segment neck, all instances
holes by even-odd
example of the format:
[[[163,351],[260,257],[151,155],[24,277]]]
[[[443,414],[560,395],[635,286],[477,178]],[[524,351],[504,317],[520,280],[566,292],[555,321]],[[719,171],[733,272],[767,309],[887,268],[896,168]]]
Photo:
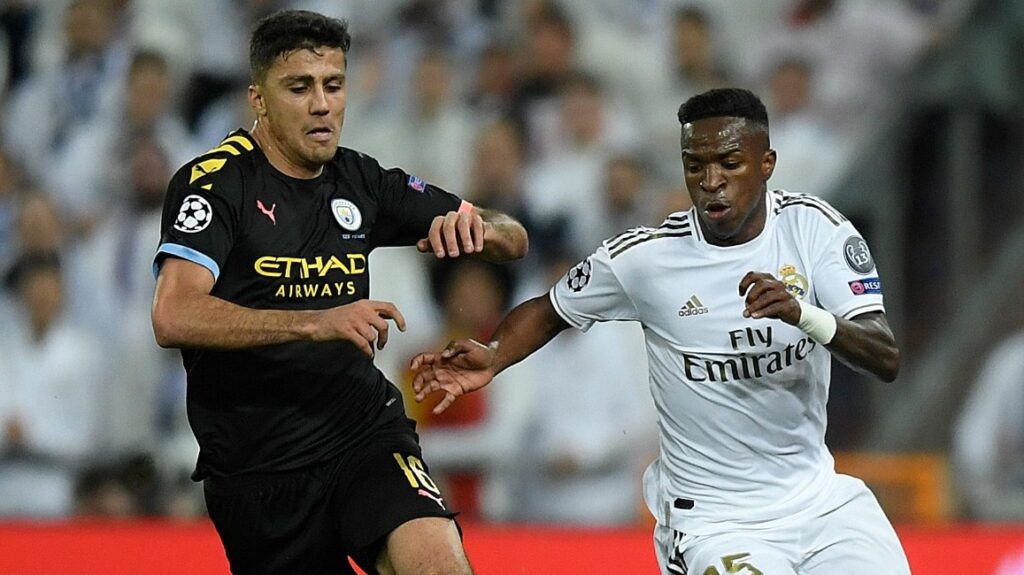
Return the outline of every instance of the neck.
[[[311,179],[319,176],[323,169],[322,164],[315,167],[311,167],[291,160],[264,124],[257,120],[250,134],[263,152],[269,162],[275,169],[288,176],[299,179]]]

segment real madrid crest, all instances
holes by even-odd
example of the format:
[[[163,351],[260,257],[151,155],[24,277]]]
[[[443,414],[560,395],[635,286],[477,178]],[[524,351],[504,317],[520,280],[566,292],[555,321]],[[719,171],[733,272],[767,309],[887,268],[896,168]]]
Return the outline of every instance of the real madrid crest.
[[[795,266],[790,264],[785,264],[779,268],[779,278],[786,287],[787,291],[796,298],[801,300],[805,298],[809,286],[806,278],[798,272]]]
[[[352,231],[359,229],[362,223],[362,217],[359,209],[354,203],[348,200],[339,198],[331,201],[331,210],[332,214],[340,226],[345,230]]]

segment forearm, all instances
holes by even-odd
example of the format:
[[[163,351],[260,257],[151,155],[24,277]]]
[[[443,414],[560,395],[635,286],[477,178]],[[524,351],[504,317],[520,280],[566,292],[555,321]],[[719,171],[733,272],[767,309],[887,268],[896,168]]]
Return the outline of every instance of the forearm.
[[[827,347],[833,355],[855,370],[872,375],[887,382],[893,381],[898,374],[900,362],[900,354],[891,331],[882,314],[872,313],[857,317],[853,320],[837,318],[837,329],[834,337]]]
[[[506,262],[524,257],[528,250],[528,236],[524,227],[513,218],[503,213],[491,210],[477,208],[484,223],[484,248],[480,255],[483,259],[493,262]]]
[[[234,304],[211,295],[193,295],[186,297],[170,297],[159,299],[155,302],[153,312],[153,323],[158,345],[162,347],[182,348],[236,349],[312,339],[315,312],[282,310],[255,310]]]
[[[497,345],[492,369],[495,375],[525,358],[542,347],[559,333],[570,326],[556,313],[547,293],[522,303],[512,310],[500,324],[492,338],[491,345]]]

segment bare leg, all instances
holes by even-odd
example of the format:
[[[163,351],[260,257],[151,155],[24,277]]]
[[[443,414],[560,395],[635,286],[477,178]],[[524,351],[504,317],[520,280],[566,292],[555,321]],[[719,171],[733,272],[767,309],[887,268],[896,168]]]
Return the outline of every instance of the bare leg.
[[[401,525],[389,534],[384,548],[377,560],[375,567],[381,575],[472,575],[472,570],[466,557],[458,531],[453,520],[445,518],[426,517],[411,520]]]

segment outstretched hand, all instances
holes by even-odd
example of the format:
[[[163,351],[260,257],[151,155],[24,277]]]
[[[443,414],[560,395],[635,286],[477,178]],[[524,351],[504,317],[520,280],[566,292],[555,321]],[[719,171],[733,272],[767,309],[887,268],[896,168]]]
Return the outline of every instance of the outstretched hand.
[[[441,413],[451,406],[459,396],[480,389],[490,383],[494,376],[493,368],[496,346],[487,346],[470,338],[451,342],[439,353],[422,353],[413,358],[410,367],[416,373],[413,383],[416,402],[422,402],[429,394],[441,391],[445,395],[432,411],[436,415]]]

